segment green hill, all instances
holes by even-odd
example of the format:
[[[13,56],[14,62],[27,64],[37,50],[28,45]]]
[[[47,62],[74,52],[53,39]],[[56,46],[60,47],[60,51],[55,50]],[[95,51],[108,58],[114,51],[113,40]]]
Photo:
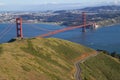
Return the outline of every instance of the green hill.
[[[75,72],[75,68],[74,63],[79,60],[83,59],[88,56],[94,53],[96,53],[94,50],[75,43],[73,43],[69,41],[53,38],[46,38],[48,39],[40,38],[33,38],[35,39],[30,39],[16,40],[12,42],[8,43],[0,44],[0,80],[75,80],[74,76]],[[103,54],[96,55],[98,56],[88,58],[85,62],[81,63],[82,73],[81,75],[83,79],[84,80],[120,80],[120,62],[116,59],[107,55]]]
[[[52,38],[45,39],[43,38],[36,38],[34,39],[29,39],[17,40],[13,42],[9,43],[0,44],[0,80],[75,80],[74,78],[75,68],[74,64],[75,60],[79,59],[82,54],[90,55],[90,54],[94,52],[94,50],[85,47],[68,41]]]
[[[120,61],[117,59],[105,54],[102,53],[100,54],[95,57],[93,57],[80,64],[82,69],[82,75],[81,75],[83,79],[84,80],[120,80]]]

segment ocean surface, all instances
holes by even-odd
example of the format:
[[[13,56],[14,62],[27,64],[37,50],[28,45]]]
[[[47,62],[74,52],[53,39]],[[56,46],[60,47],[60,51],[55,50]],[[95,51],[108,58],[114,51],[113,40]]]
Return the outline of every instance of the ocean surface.
[[[89,47],[96,49],[100,49],[105,50],[112,52],[115,51],[119,53],[120,53],[120,25],[114,25],[112,26],[102,27],[95,30],[87,29],[87,31],[85,33],[81,32],[81,29],[76,29],[64,32],[50,36],[48,37],[52,37],[59,38],[67,40],[81,44],[82,44]],[[48,33],[48,32],[64,28],[67,26],[61,26],[49,24],[23,24],[23,31],[24,37],[28,38],[30,37],[34,37],[38,36],[42,34]],[[16,25],[14,24],[0,24],[0,43],[4,43],[10,40],[11,39],[16,37]]]

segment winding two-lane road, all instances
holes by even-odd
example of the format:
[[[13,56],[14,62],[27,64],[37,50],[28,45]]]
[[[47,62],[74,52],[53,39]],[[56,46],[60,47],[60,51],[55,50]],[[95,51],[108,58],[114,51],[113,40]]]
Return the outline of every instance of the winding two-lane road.
[[[74,64],[76,69],[75,75],[74,75],[76,80],[82,80],[81,74],[82,70],[80,67],[80,63],[82,63],[88,59],[92,57],[94,57],[98,55],[97,51],[96,54],[92,54],[78,61]]]

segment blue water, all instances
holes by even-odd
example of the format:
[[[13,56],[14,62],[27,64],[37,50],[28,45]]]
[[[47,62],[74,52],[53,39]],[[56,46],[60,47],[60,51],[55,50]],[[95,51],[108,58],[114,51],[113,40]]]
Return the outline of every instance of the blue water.
[[[120,53],[120,25],[113,25],[115,26],[111,26],[99,28],[95,30],[87,30],[87,32],[82,34],[81,29],[77,29],[69,31],[68,31],[61,33],[51,36],[50,37],[60,38],[63,39],[78,43],[95,49],[100,49],[107,50],[111,52],[115,51],[119,53]],[[46,33],[48,33],[48,31],[43,31],[43,27],[45,30],[50,29],[51,31],[63,28],[65,28],[65,26],[50,25],[44,24],[23,24],[23,31],[24,37],[33,37]],[[10,25],[6,24],[0,24],[0,43],[4,43],[11,39],[11,38],[15,38],[16,36],[16,29],[15,24],[8,24]],[[11,25],[12,27],[12,29],[5,35],[3,37],[1,32],[7,27]]]

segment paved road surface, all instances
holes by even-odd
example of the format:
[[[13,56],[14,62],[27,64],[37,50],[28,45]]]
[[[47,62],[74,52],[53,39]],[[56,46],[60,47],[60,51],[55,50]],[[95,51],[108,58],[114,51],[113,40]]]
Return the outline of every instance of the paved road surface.
[[[82,80],[81,75],[82,69],[81,71],[80,64],[81,63],[82,63],[88,59],[92,57],[94,57],[98,55],[98,53],[94,54],[93,54],[89,56],[84,58],[84,59],[78,61],[74,64],[76,69],[75,75],[74,75],[76,80]]]

